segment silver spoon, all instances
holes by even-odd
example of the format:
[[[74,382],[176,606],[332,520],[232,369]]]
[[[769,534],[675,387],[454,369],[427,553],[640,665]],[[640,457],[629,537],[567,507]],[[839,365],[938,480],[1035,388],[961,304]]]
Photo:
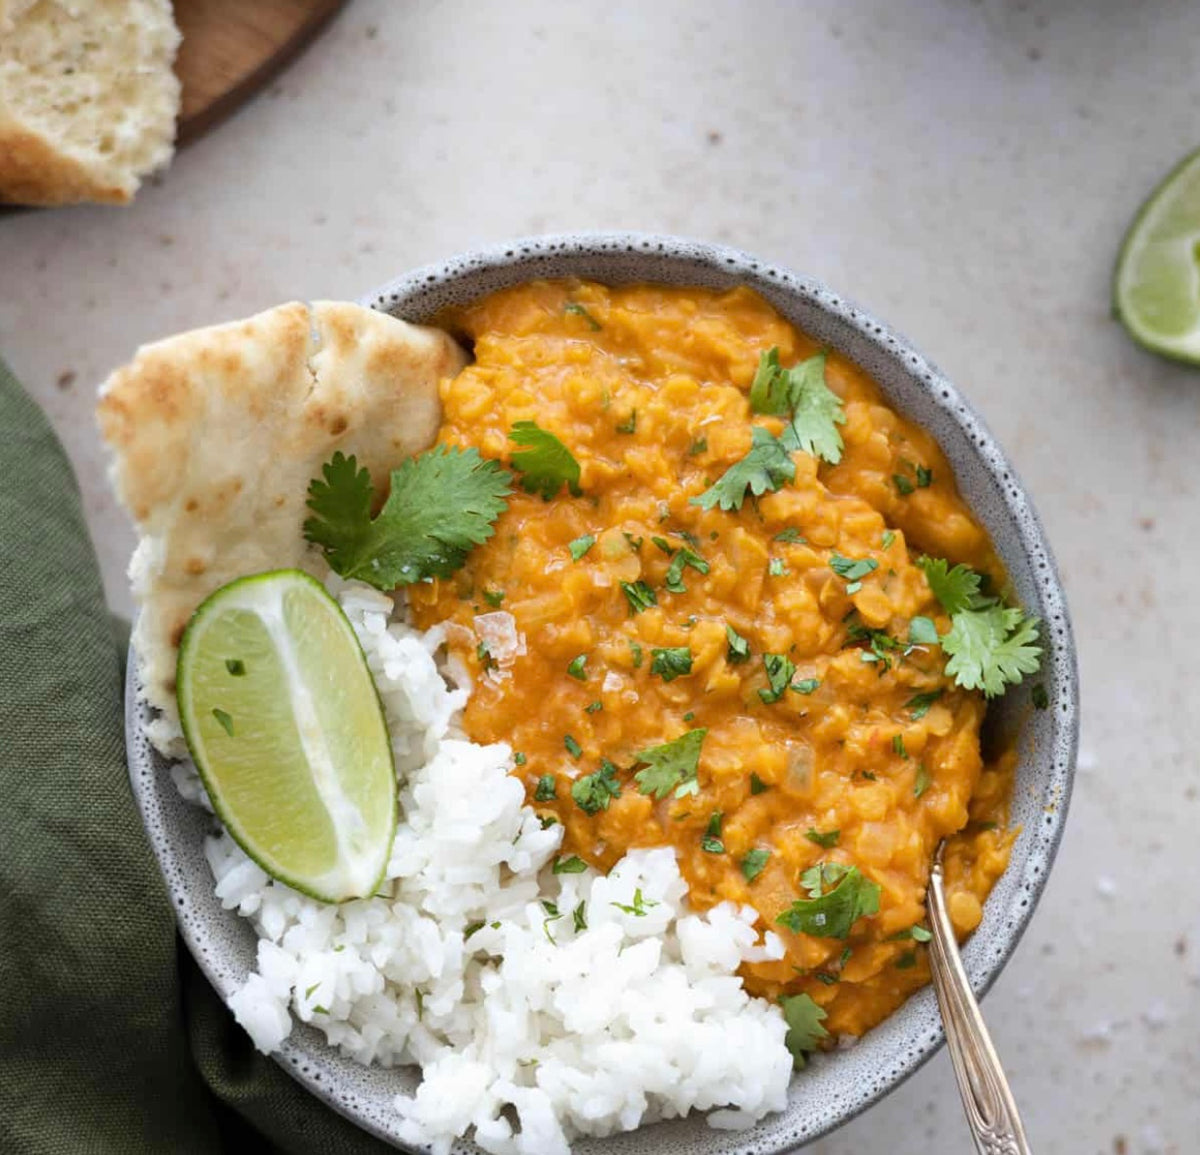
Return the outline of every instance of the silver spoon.
[[[979,1155],[1031,1155],[1015,1101],[966,975],[947,908],[943,877],[944,840],[938,845],[930,878],[927,905],[932,938],[928,947],[932,978],[965,1114]]]

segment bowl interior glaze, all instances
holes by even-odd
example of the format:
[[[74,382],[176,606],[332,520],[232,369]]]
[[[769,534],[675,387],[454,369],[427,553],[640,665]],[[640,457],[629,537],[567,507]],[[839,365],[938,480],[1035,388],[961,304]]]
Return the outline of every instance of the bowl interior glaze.
[[[412,321],[428,321],[441,309],[529,279],[571,276],[614,284],[645,281],[723,288],[743,283],[757,290],[795,325],[853,359],[877,381],[892,404],[933,433],[954,468],[959,488],[994,540],[1022,604],[1041,618],[1048,649],[1041,679],[1048,693],[1049,709],[1034,710],[1027,685],[1006,695],[989,720],[1016,738],[1021,755],[1011,817],[1021,827],[1009,868],[992,890],[980,926],[962,950],[966,970],[977,993],[986,992],[1017,945],[1042,891],[1062,833],[1072,784],[1078,729],[1078,690],[1074,642],[1061,586],[1036,513],[1003,452],[958,390],[901,336],[842,296],[812,281],[738,251],[670,237],[623,233],[567,235],[523,240],[454,258],[404,275],[363,298],[363,303]],[[745,1133],[711,1130],[700,1117],[661,1123],[627,1134],[576,1143],[577,1155],[769,1155],[795,1149],[840,1125],[896,1087],[934,1053],[944,1039],[932,990],[926,987],[851,1049],[817,1057],[792,1081],[788,1109]],[[139,700],[137,669],[131,659],[127,690],[127,733],[133,789],[169,888],[184,938],[211,981],[227,997],[254,966],[255,936],[247,921],[219,907],[202,847],[212,819],[179,797],[165,763],[141,735],[148,708]],[[416,1085],[413,1071],[367,1069],[334,1053],[314,1029],[298,1024],[277,1059],[304,1086],[361,1126],[398,1146],[391,1097]],[[476,1152],[474,1145],[459,1143],[455,1152]]]

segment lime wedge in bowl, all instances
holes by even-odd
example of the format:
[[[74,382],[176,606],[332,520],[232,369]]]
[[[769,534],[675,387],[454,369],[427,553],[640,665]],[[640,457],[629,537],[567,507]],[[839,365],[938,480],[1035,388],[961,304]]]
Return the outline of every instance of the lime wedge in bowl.
[[[319,900],[333,902],[372,894],[384,875],[396,824],[396,779],[387,726],[362,649],[343,611],[318,582],[299,570],[278,570],[234,581],[215,592],[197,609],[182,638],[177,669],[178,704],[187,744],[216,812],[239,845],[271,876]]]
[[[1200,365],[1200,149],[1184,159],[1155,190],[1137,214],[1123,242],[1114,278],[1114,311],[1136,341],[1152,351],[1174,359]]]

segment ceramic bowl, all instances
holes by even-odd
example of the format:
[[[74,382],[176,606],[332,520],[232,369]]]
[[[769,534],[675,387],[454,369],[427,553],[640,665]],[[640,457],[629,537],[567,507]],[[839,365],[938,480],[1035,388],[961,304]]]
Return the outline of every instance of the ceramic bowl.
[[[1048,692],[1049,708],[1033,709],[1027,686],[1008,694],[989,720],[1018,742],[1020,761],[1011,817],[1021,828],[1008,869],[990,893],[981,924],[962,950],[965,966],[976,993],[985,993],[1010,957],[1033,913],[1061,838],[1072,781],[1078,729],[1076,656],[1065,601],[1048,543],[1030,499],[998,444],[958,390],[900,335],[843,296],[811,280],[738,251],[670,237],[635,234],[575,234],[525,240],[453,258],[404,275],[362,298],[364,303],[412,321],[428,321],[441,309],[532,278],[579,277],[608,283],[657,282],[724,288],[740,284],[752,286],[797,326],[855,361],[879,383],[891,403],[932,433],[951,462],[961,491],[994,540],[1022,604],[1043,620],[1048,651],[1040,680]],[[577,1155],[768,1155],[794,1150],[839,1126],[892,1090],[934,1054],[944,1039],[932,990],[926,987],[852,1048],[816,1058],[792,1080],[787,1110],[742,1133],[711,1130],[700,1117],[656,1124],[632,1133],[576,1144]],[[131,665],[127,701],[128,746],[132,785],[166,880],[186,943],[215,987],[226,997],[244,981],[255,960],[255,937],[249,923],[219,906],[201,847],[212,820],[178,795],[165,764],[140,733],[147,709],[139,700],[137,670]],[[416,1084],[413,1071],[366,1069],[330,1050],[315,1030],[298,1024],[277,1059],[303,1085],[360,1126],[397,1146],[391,1096]],[[476,1151],[464,1142],[455,1151]]]

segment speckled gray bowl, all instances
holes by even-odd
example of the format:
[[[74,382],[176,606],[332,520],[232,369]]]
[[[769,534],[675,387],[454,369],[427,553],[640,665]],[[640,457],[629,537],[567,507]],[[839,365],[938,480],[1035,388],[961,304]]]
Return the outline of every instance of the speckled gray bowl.
[[[1027,689],[1008,694],[993,721],[1017,737],[1021,758],[1012,816],[1022,827],[1010,865],[986,903],[982,924],[963,949],[966,970],[977,993],[988,989],[1020,939],[1045,883],[1063,829],[1074,769],[1078,724],[1076,659],[1068,615],[1053,560],[1034,509],[1001,449],[959,392],[903,338],[844,298],[821,285],[733,250],[668,237],[631,234],[579,234],[526,240],[452,259],[403,276],[364,298],[364,303],[413,321],[427,321],[437,310],[528,279],[573,276],[611,283],[642,281],[726,287],[744,283],[754,288],[799,327],[852,358],[878,381],[893,404],[933,433],[953,465],[959,486],[1000,550],[1022,604],[1044,620],[1049,649],[1042,680],[1049,694],[1049,710],[1032,710]],[[659,1124],[625,1135],[577,1144],[577,1155],[761,1155],[791,1151],[840,1125],[897,1086],[935,1052],[944,1039],[934,998],[928,987],[852,1049],[817,1058],[792,1083],[788,1109],[744,1133],[710,1130],[700,1117]],[[131,667],[127,703],[129,761],[133,788],[172,896],[184,938],[211,981],[226,997],[243,982],[255,959],[252,927],[217,903],[201,845],[212,821],[178,796],[163,760],[154,754],[140,733],[146,709],[138,700],[136,670]],[[370,1132],[399,1146],[389,1100],[398,1088],[415,1085],[413,1072],[365,1069],[331,1051],[311,1027],[297,1027],[278,1059],[308,1089]],[[455,1151],[477,1150],[463,1143]]]

